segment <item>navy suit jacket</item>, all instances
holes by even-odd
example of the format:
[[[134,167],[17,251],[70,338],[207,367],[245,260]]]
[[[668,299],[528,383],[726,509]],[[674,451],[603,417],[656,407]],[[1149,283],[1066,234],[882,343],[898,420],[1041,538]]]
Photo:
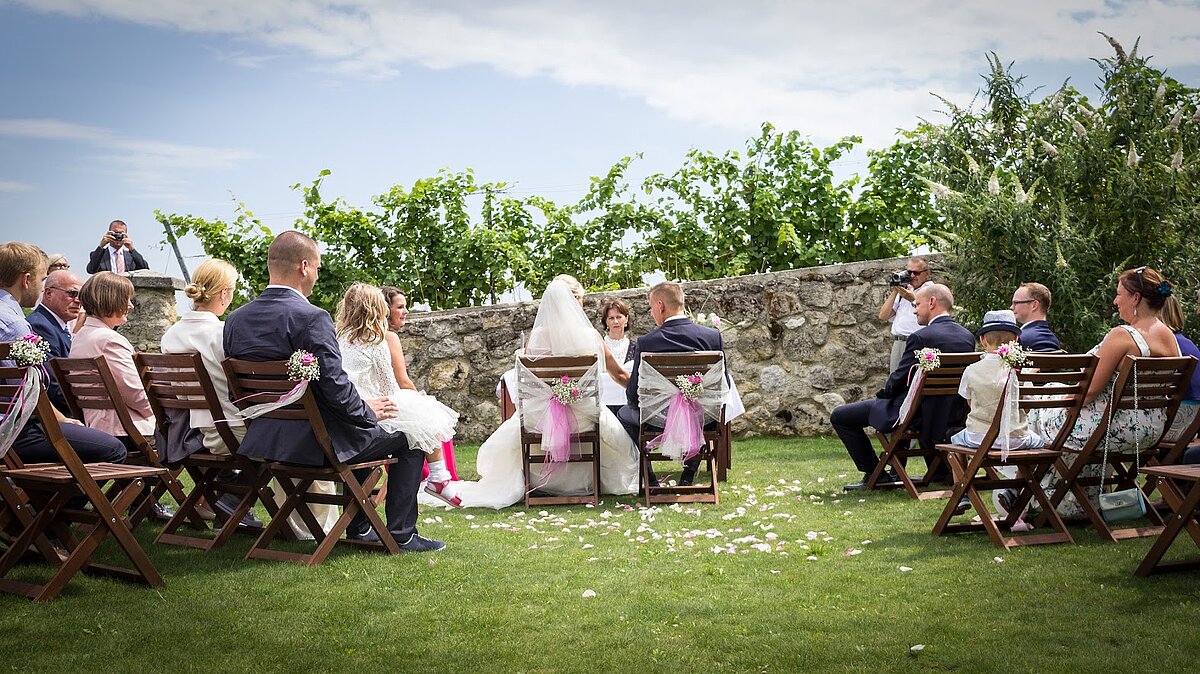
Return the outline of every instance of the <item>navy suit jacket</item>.
[[[342,360],[330,315],[290,289],[268,288],[258,298],[233,312],[224,323],[223,344],[227,357],[253,361],[287,360],[296,350],[305,350],[317,356],[321,376],[310,385],[338,458],[343,461],[350,461],[379,437],[387,434],[379,428],[375,415],[360,397],[342,368]],[[303,421],[260,418],[251,422],[238,454],[268,460],[307,465],[323,465],[327,461],[308,423]]]
[[[696,325],[689,317],[666,322],[660,327],[638,338],[631,349],[635,351],[631,375],[627,387],[627,404],[634,409],[638,409],[638,375],[642,353],[714,351],[723,351],[723,342],[720,332],[713,328]]]
[[[923,328],[911,334],[906,340],[904,353],[896,370],[892,372],[884,387],[875,395],[885,403],[875,405],[871,411],[870,425],[879,430],[887,432],[894,428],[900,408],[909,388],[911,370],[916,364],[915,352],[924,348],[935,348],[945,353],[970,353],[975,351],[975,336],[948,315],[938,317]],[[944,396],[923,401],[920,408],[921,422],[921,445],[931,447],[933,443],[944,441],[945,429],[961,420],[965,413],[965,401],[957,396]]]
[[[34,332],[46,340],[50,347],[50,358],[62,358],[69,357],[72,339],[71,333],[61,327],[58,320],[51,311],[42,305],[38,305],[26,318]],[[47,366],[46,371],[48,375],[47,390],[48,395],[53,405],[66,416],[71,416],[71,412],[59,385],[54,377],[52,369]]]
[[[94,274],[100,271],[112,271],[110,257],[107,252],[108,246],[100,246],[91,252],[86,268],[87,274]],[[143,269],[149,269],[149,265],[138,251],[125,248],[121,251],[125,258],[125,272]]]
[[[1048,352],[1061,350],[1061,343],[1057,337],[1050,328],[1046,320],[1035,320],[1022,325],[1018,342],[1023,349],[1033,352]]]

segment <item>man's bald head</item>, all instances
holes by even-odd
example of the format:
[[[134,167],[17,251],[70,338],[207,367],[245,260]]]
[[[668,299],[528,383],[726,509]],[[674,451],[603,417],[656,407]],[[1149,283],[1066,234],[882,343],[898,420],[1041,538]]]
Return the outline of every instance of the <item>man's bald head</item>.
[[[915,292],[914,303],[914,310],[916,314],[918,324],[924,326],[937,317],[950,312],[954,301],[952,293],[947,286],[937,283],[926,283]]]
[[[320,253],[316,242],[310,237],[298,231],[290,230],[278,235],[268,247],[267,262],[271,285],[285,285],[296,289],[306,296],[310,294],[315,284],[320,263]]]

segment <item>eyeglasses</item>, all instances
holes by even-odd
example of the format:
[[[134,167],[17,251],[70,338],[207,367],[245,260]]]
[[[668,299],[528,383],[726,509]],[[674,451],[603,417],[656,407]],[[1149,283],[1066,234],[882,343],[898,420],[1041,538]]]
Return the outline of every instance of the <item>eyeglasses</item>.
[[[928,269],[919,270],[905,269],[910,275],[914,275],[930,273]]]
[[[49,270],[69,269],[70,267],[69,263],[58,262],[49,266]]]
[[[1032,303],[1038,301],[1034,299],[1028,299],[1026,300],[1014,300],[1010,303],[1013,305],[1019,305]]]
[[[46,289],[49,290],[57,290],[63,293],[73,300],[78,298],[80,294],[80,290],[66,290],[58,287],[52,286],[47,286]]]

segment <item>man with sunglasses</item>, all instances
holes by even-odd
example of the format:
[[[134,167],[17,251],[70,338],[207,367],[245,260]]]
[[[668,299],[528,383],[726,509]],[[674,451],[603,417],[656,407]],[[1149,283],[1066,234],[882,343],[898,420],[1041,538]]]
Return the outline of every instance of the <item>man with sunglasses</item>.
[[[79,292],[82,282],[75,274],[64,268],[50,273],[46,278],[40,302],[27,319],[33,331],[47,341],[50,347],[50,358],[69,357],[72,340],[71,329],[80,312]],[[65,415],[70,416],[70,412],[60,387],[53,377],[52,371],[46,370],[50,375],[47,387],[47,392],[54,406]]]
[[[925,259],[921,257],[913,257],[906,263],[906,269],[893,275],[892,289],[881,306],[879,313],[879,320],[891,322],[892,343],[888,370],[894,371],[904,355],[905,344],[908,337],[923,327],[917,323],[913,302],[916,291],[931,279],[931,272]]]

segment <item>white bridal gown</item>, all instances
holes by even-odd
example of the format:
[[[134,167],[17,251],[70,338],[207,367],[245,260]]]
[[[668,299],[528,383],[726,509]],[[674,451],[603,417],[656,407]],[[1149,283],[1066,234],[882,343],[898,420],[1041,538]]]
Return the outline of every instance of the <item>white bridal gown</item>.
[[[500,425],[481,446],[477,458],[478,482],[456,482],[464,507],[504,508],[523,500],[526,488],[522,464],[519,415],[515,415]],[[601,336],[590,324],[568,287],[559,280],[551,283],[543,296],[527,348],[530,355],[581,355],[602,354]],[[638,492],[639,463],[637,450],[622,425],[608,409],[601,404],[599,411],[599,426],[601,442],[601,492],[608,494],[630,494]],[[591,465],[587,463],[553,465],[548,478],[543,477],[543,464],[531,465],[531,484],[541,492],[564,495],[591,493]],[[601,355],[599,376],[606,376]]]

